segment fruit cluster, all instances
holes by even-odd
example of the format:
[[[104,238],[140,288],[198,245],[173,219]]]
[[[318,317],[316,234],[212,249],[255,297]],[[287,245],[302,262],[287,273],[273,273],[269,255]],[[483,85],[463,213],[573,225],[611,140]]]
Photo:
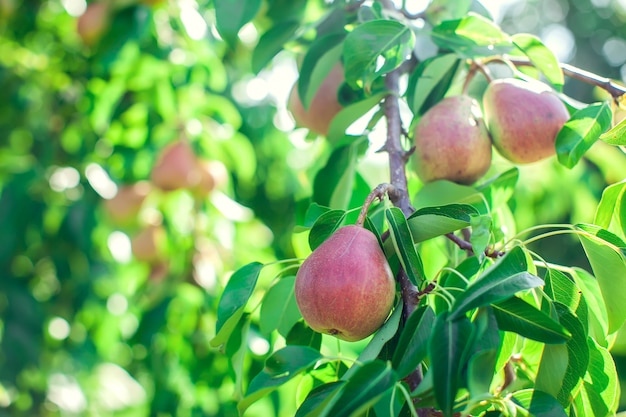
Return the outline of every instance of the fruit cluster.
[[[465,94],[445,98],[428,110],[416,123],[414,131],[414,167],[421,180],[427,182],[442,179],[470,185],[487,173],[491,163],[493,146],[505,158],[516,164],[535,162],[555,154],[555,142],[557,134],[569,118],[568,110],[560,99],[546,86],[538,82],[528,82],[515,79],[500,79],[490,82],[483,96],[482,110],[477,100]],[[387,260],[375,235],[360,225],[351,225],[340,228],[323,243],[303,262],[296,276],[295,297],[302,316],[312,329],[348,341],[360,340],[372,334],[384,323],[393,307],[396,285]],[[338,64],[331,71],[314,96],[308,109],[303,107],[296,85],[290,94],[289,107],[297,124],[319,134],[326,134],[333,118],[342,108],[337,98],[337,92],[343,80],[343,68]]]
[[[482,96],[482,110],[478,101],[466,94],[445,98],[428,110],[418,121],[413,132],[415,148],[413,166],[420,179],[425,182],[443,179],[463,184],[472,184],[489,170],[492,158],[492,145],[505,158],[516,164],[532,163],[555,155],[555,138],[570,116],[566,107],[556,94],[539,81],[526,81],[510,78],[491,81]],[[319,134],[326,134],[333,118],[342,108],[337,98],[338,87],[343,83],[343,67],[338,63],[329,73],[311,101],[309,109],[304,108],[295,84],[290,96],[289,107],[297,124]]]
[[[223,186],[227,182],[228,174],[226,167],[219,161],[199,159],[190,145],[186,140],[178,140],[167,145],[161,152],[152,168],[149,181],[145,180],[119,187],[117,194],[113,198],[103,201],[106,211],[113,222],[119,225],[128,226],[136,222],[145,200],[153,190],[157,189],[166,192],[184,189],[190,192],[195,199],[199,201],[208,197],[215,188]],[[160,261],[163,257],[164,248],[167,235],[158,218],[141,227],[132,238],[131,242],[133,256],[139,261],[148,263],[156,267],[161,266],[156,270],[163,271]]]

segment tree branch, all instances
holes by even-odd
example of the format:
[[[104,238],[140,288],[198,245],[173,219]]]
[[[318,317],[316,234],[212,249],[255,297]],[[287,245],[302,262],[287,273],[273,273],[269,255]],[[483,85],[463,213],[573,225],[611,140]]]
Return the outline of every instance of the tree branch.
[[[564,74],[569,77],[601,88],[608,92],[614,99],[616,99],[626,94],[626,87],[618,84],[609,79],[571,65],[570,64],[560,63],[560,66]],[[527,59],[515,57],[506,57],[510,62],[517,66],[533,66],[533,64]]]

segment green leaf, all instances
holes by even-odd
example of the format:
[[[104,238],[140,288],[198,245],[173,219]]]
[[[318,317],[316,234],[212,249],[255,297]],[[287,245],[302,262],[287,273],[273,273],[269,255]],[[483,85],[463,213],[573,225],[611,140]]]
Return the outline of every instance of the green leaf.
[[[374,79],[393,70],[403,63],[407,56],[412,50],[415,39],[413,33],[410,28],[395,20],[384,20],[380,19],[366,22],[357,26],[353,31],[349,33],[344,42],[343,52],[346,80],[351,87],[358,88],[361,81],[366,91],[369,91]],[[379,56],[384,59],[383,65],[379,65]]]
[[[506,204],[513,195],[519,176],[519,169],[515,167],[504,172],[493,179],[477,187],[477,189],[481,191],[492,209],[496,209],[502,205]]]
[[[261,0],[246,0],[242,1],[234,0],[215,0],[214,4],[215,10],[215,15],[216,27],[221,37],[227,41],[232,48],[236,44],[239,30],[257,14],[261,6]]]
[[[457,297],[450,313],[450,319],[455,319],[471,309],[491,304],[508,298],[521,291],[537,287],[544,284],[542,279],[527,272],[528,265],[525,251],[519,247],[514,247],[509,252],[469,285],[465,292]]]
[[[397,333],[403,309],[400,303],[394,309],[391,315],[379,330],[377,330],[371,340],[359,355],[356,361],[358,363],[365,363],[377,358],[387,342],[391,340]],[[342,377],[342,379],[346,380],[351,378],[358,368],[358,366],[352,366]]]
[[[301,317],[294,295],[295,276],[289,276],[280,279],[268,290],[263,300],[260,311],[260,329],[261,333],[267,336],[274,330],[278,329],[279,334],[286,337],[293,326]]]
[[[600,140],[601,140],[608,144],[617,146],[619,145],[623,146],[626,145],[626,119],[623,119],[616,125],[600,136]]]
[[[413,284],[419,287],[424,280],[425,275],[422,262],[416,249],[406,218],[400,209],[395,207],[392,207],[385,210],[385,215],[389,226],[390,236],[401,264],[407,275]]]
[[[419,364],[426,356],[428,352],[428,343],[435,319],[435,312],[428,306],[423,306],[412,313],[406,322],[403,329],[392,360],[393,366],[400,378],[404,378],[414,371]]]
[[[329,127],[329,130],[327,136],[328,141],[336,146],[343,144],[346,135],[345,132],[353,123],[364,115],[375,106],[378,105],[387,94],[383,92],[384,93],[378,93],[359,101],[352,103],[340,111],[333,119]]]
[[[576,388],[587,371],[590,354],[584,327],[578,318],[572,314],[568,307],[558,302],[554,302],[554,307],[560,323],[573,335],[565,345],[546,345],[541,360],[536,380],[535,388],[546,392],[555,397],[564,407],[568,407],[572,399],[572,392]]]
[[[360,415],[369,408],[388,390],[393,387],[398,379],[390,364],[377,360],[361,365],[354,374],[347,382],[337,397],[329,415],[335,417]]]
[[[303,321],[298,321],[290,330],[286,337],[286,345],[293,345],[308,346],[314,349],[319,350],[321,346],[322,338],[322,334],[313,330]]]
[[[608,317],[599,284],[597,279],[586,271],[579,268],[572,268],[572,276],[577,284],[577,288],[581,291],[589,311],[588,317],[592,336],[598,341],[602,341],[605,346],[607,345],[606,337],[608,334]]]
[[[609,334],[618,330],[626,319],[626,304],[624,301],[624,290],[626,287],[626,264],[624,255],[616,246],[605,243],[606,239],[602,240],[602,236],[610,235],[615,236],[604,230],[602,234],[591,235],[588,237],[584,235],[578,235],[599,285],[606,308],[607,312],[609,329],[608,330]],[[580,224],[577,228],[581,229]]]
[[[562,406],[554,397],[542,391],[535,389],[523,389],[525,390],[516,391],[513,395],[514,401],[530,412],[533,417],[567,417],[567,414]]]
[[[607,102],[592,104],[575,112],[557,135],[555,144],[557,152],[557,156],[560,163],[568,168],[573,168],[578,162],[589,148],[599,139],[600,135],[608,129],[611,123],[612,116],[610,106]]]
[[[280,23],[274,26],[262,35],[259,40],[252,53],[252,69],[254,73],[258,73],[273,59],[276,54],[282,50],[284,44],[294,38],[296,32],[300,27],[300,22],[293,20],[289,20]]]
[[[473,256],[466,259],[454,268],[457,273],[452,272],[448,270],[442,270],[439,282],[450,294],[455,295],[461,294],[466,288],[468,284],[480,269],[480,263],[477,257]],[[436,297],[434,303],[435,311],[440,312],[445,310],[449,310],[449,306],[445,299],[441,297]]]
[[[491,308],[481,308],[478,311],[474,320],[474,328],[472,352],[468,363],[467,376],[467,386],[471,396],[476,397],[490,391],[490,387],[494,376],[498,353],[501,343],[500,333],[497,326],[495,316]]]
[[[438,24],[442,21],[446,20],[459,19],[469,12],[472,4],[472,0],[432,0],[425,12],[429,22],[434,25]]]
[[[235,376],[235,383],[234,394],[235,398],[240,399],[243,397],[243,382],[245,374],[245,359],[248,352],[248,346],[247,341],[251,322],[250,319],[249,314],[245,314],[243,318],[239,322],[226,344],[225,353],[229,360],[229,367],[231,371]]]
[[[609,229],[613,220],[617,220],[619,228],[622,232],[622,236],[626,236],[626,221],[622,222],[622,218],[621,213],[622,201],[624,201],[623,197],[626,190],[626,180],[621,180],[623,181],[610,185],[603,190],[602,196],[595,213],[594,223],[599,226],[605,229]]]
[[[407,101],[415,115],[422,115],[431,107],[442,99],[448,90],[461,61],[456,54],[443,54],[420,62],[416,70],[412,72],[409,78],[407,90]]]
[[[307,230],[311,228],[322,214],[323,214],[331,210],[327,207],[323,206],[316,203],[311,203],[310,200],[305,201],[301,201],[297,202],[296,225],[295,232],[299,232]]]
[[[312,367],[323,357],[319,351],[305,346],[288,346],[271,355],[266,361],[266,365],[264,369],[251,380],[245,397],[239,402],[238,408],[241,415],[252,404],[273,391],[299,374]]]
[[[346,215],[346,212],[342,210],[330,210],[319,216],[310,231],[309,236],[309,243],[311,250],[315,250],[318,247],[342,225]]]
[[[474,253],[478,255],[482,259],[484,256],[484,252],[488,246],[491,238],[492,217],[489,215],[480,215],[478,216],[473,216],[470,221],[472,232],[471,231],[470,241]]]
[[[564,83],[564,76],[557,59],[551,50],[545,46],[539,38],[530,34],[520,33],[512,36],[513,44],[530,59],[531,63],[535,66],[558,91],[561,91]]]
[[[471,12],[461,19],[444,21],[433,29],[431,36],[433,40],[437,45],[445,50],[451,50],[464,57],[489,56],[496,54],[509,52],[513,47],[510,37],[505,33],[493,21]]]
[[[340,62],[341,56],[341,42],[346,35],[343,33],[333,33],[317,39],[314,42],[309,48],[303,60],[298,79],[298,93],[304,108],[308,109],[312,100],[319,88],[337,62]]]
[[[523,300],[516,297],[511,298],[492,305],[499,329],[514,332],[524,337],[541,342],[550,344],[565,343],[571,336],[570,332],[565,329],[561,324],[555,321],[549,316]]]
[[[574,402],[574,406],[577,411],[578,415],[602,417],[614,416],[619,405],[620,391],[619,381],[614,361],[608,350],[598,345],[592,338],[588,338],[588,343],[590,355],[590,361],[588,369],[583,381],[583,385]]]
[[[458,230],[470,226],[472,216],[478,215],[478,211],[472,206],[465,204],[448,204],[448,205],[433,207],[424,207],[414,212],[408,219],[408,224],[415,242],[420,242]]]
[[[222,294],[218,307],[216,329],[216,335],[210,342],[211,346],[216,347],[225,343],[234,329],[237,323],[244,313],[244,309],[256,285],[260,272],[264,265],[258,262],[254,262],[244,266],[235,272],[230,278]]]
[[[445,180],[437,180],[423,185],[413,200],[413,206],[418,210],[422,208],[440,206],[452,204],[462,204],[471,205],[481,214],[488,214],[489,209],[485,204],[483,195],[473,187],[461,185]]]
[[[436,318],[429,344],[429,351],[431,367],[428,371],[433,373],[434,390],[438,405],[445,417],[452,417],[456,395],[462,384],[462,371],[467,359],[468,348],[471,344],[472,326],[471,322],[465,317],[455,320],[451,320],[445,311]]]
[[[349,145],[335,149],[331,155],[325,167],[316,174],[313,185],[313,201],[321,205],[329,207],[333,209],[347,209],[355,179],[357,156],[357,150],[355,145]]]
[[[340,380],[321,385],[311,390],[304,401],[298,409],[294,417],[326,417],[337,400],[338,395],[346,384],[346,381]]]

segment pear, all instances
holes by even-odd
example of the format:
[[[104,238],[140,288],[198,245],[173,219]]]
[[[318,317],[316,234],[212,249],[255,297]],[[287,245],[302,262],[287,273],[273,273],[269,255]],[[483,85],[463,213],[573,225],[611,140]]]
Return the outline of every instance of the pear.
[[[94,46],[100,40],[111,24],[111,12],[109,3],[103,1],[101,2],[89,3],[82,15],[78,17],[76,25],[76,30],[85,45]]]
[[[158,158],[156,163],[152,169],[151,176],[152,183],[157,187],[165,191],[169,191],[186,188],[191,188],[197,185],[201,179],[201,175],[196,156],[191,146],[187,141],[181,140],[171,143],[163,149]]]
[[[515,163],[522,164],[535,162],[552,156],[556,154],[555,143],[557,134],[569,118],[568,110],[561,100],[546,85],[539,82],[526,82],[515,79],[498,79],[489,84],[483,96],[483,104],[485,119],[493,141],[494,146],[503,157]]]
[[[370,231],[360,226],[350,225],[340,228],[317,248],[312,253],[302,264],[296,276],[295,289],[296,302],[304,319],[312,329],[318,332],[333,335],[340,339],[348,341],[358,341],[372,334],[385,322],[393,306],[395,295],[395,282],[389,265],[375,235]]]
[[[164,248],[166,244],[167,236],[165,229],[159,225],[149,225],[141,230],[132,238],[131,243],[132,252],[136,260],[142,262],[153,263],[162,259],[164,255]]]
[[[293,116],[297,126],[308,128],[312,132],[322,135],[327,135],[332,119],[342,110],[342,106],[338,100],[338,90],[344,80],[344,70],[342,65],[338,62],[331,70],[319,87],[312,100],[308,109],[304,108],[302,101],[298,93],[298,83],[294,84],[290,93],[288,104],[288,108],[291,112]]]
[[[428,110],[417,123],[414,133],[415,150],[414,159],[417,174],[423,182],[427,182],[443,179],[463,184],[471,184],[484,175],[490,167],[492,154],[492,144],[477,101],[466,94],[446,98]]]
[[[122,225],[129,224],[136,221],[142,205],[151,190],[151,186],[149,182],[145,181],[136,182],[138,183],[122,185],[118,190],[114,197],[104,202],[106,211],[111,219],[116,223]]]

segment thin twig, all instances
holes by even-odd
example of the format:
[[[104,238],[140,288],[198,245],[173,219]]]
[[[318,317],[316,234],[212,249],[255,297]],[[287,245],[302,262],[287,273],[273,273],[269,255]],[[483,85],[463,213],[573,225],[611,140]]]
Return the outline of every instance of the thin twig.
[[[559,63],[560,66],[564,74],[569,77],[601,88],[608,92],[614,99],[616,99],[626,94],[626,87],[625,87],[614,82],[610,79],[582,69],[569,64]],[[516,57],[507,57],[508,60],[517,66],[533,66],[532,62],[527,59]]]

